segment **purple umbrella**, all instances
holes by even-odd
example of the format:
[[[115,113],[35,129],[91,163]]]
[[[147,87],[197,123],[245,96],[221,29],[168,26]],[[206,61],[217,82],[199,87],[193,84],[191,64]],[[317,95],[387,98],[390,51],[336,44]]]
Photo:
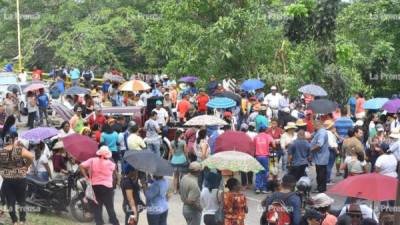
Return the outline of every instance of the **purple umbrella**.
[[[400,108],[400,99],[392,99],[394,100],[390,100],[383,105],[382,109],[386,110],[389,113],[397,113]]]
[[[192,83],[196,82],[199,78],[195,76],[187,76],[180,78],[179,81],[187,83]]]
[[[59,134],[59,132],[57,129],[49,127],[37,127],[39,128],[35,128],[22,133],[21,138],[26,140],[33,141],[39,141],[44,140],[51,137],[55,136]]]

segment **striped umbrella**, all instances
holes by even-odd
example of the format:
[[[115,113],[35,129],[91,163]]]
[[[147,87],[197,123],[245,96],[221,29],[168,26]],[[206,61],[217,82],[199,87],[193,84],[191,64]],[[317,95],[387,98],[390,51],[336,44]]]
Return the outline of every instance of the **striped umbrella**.
[[[219,109],[224,109],[231,108],[236,106],[236,102],[233,100],[229,98],[223,97],[217,97],[212,99],[207,103],[207,107]]]
[[[126,82],[125,82],[118,88],[122,91],[140,91],[147,90],[151,88],[146,82],[139,80],[131,80]]]

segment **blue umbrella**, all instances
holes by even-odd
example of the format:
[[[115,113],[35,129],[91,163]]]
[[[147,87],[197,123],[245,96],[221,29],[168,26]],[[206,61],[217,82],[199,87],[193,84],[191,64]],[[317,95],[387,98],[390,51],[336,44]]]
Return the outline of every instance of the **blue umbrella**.
[[[387,98],[372,98],[374,99],[370,99],[364,103],[364,109],[376,110],[382,108],[382,107],[385,103],[389,101],[389,99]]]
[[[179,81],[187,83],[195,83],[199,78],[195,76],[186,76],[181,78],[180,77]]]
[[[231,108],[236,106],[236,102],[233,100],[229,98],[223,97],[217,97],[212,99],[207,103],[207,107],[221,109]]]
[[[74,86],[66,90],[64,94],[67,95],[72,95],[87,94],[90,92],[88,89],[82,87],[76,86]]]
[[[309,85],[302,86],[302,87],[298,89],[298,91],[304,94],[307,94],[315,96],[327,96],[327,92],[321,87],[317,85],[311,84],[307,84]]]
[[[262,88],[266,85],[261,81],[257,79],[249,79],[247,80],[246,80],[242,83],[240,88],[245,91],[250,91]]]

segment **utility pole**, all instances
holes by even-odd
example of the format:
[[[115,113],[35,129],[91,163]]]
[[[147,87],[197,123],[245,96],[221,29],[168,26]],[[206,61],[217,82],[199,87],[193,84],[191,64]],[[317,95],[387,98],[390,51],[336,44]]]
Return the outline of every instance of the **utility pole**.
[[[20,10],[19,4],[19,0],[16,0],[17,14],[17,28],[18,50],[18,58],[19,68],[19,72],[22,72],[23,67],[22,64],[22,56],[21,43],[21,39],[20,22],[20,13],[19,8]]]

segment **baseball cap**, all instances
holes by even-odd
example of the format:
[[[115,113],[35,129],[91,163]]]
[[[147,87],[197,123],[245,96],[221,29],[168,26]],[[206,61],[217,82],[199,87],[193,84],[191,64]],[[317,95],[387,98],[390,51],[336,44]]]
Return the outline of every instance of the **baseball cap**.
[[[376,126],[376,130],[379,131],[384,131],[384,128],[382,124],[377,124]]]
[[[159,100],[157,100],[156,103],[156,105],[162,105],[162,102]]]

